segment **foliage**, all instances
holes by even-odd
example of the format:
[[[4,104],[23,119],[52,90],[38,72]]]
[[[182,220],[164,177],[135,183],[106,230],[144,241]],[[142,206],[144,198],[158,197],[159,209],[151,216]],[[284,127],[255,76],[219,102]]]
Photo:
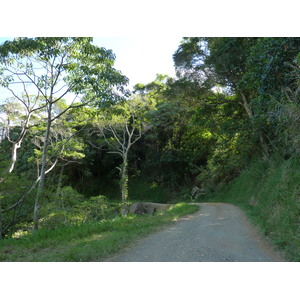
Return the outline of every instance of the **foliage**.
[[[118,168],[120,172],[120,185],[122,200],[125,204],[128,198],[128,158],[130,149],[142,136],[147,130],[147,117],[146,113],[150,110],[154,108],[154,104],[152,100],[144,97],[135,97],[123,103],[118,104],[103,112],[96,118],[95,125],[100,135],[104,140],[110,150],[109,153],[117,154],[121,156],[122,160],[122,164]]]
[[[74,206],[80,204],[83,200],[84,202],[84,197],[75,190],[70,186],[64,186],[59,192],[59,196],[55,201],[59,204],[60,208],[65,209],[71,208]]]
[[[277,108],[277,104],[283,100],[283,90],[292,86],[295,88],[295,79],[292,75],[289,66],[295,63],[300,47],[300,38],[223,38],[185,38],[174,55],[175,63],[182,76],[189,78],[189,72],[196,73],[193,80],[202,83],[208,82],[216,84],[220,84],[224,91],[234,93],[238,96],[238,100],[244,108],[251,120],[255,129],[254,133],[261,141],[262,147],[266,149],[266,143],[263,139],[276,140],[276,130],[279,126],[278,121],[281,115]],[[268,152],[274,150],[274,144],[269,144]]]
[[[165,187],[158,184],[157,182],[149,180],[149,175],[135,175],[130,178],[129,185],[129,190],[130,192],[129,197],[129,201],[134,202],[142,201],[144,202],[165,203],[169,203],[179,199],[179,200],[183,201],[183,199],[179,197],[176,197],[177,195],[169,189]]]
[[[88,199],[79,193],[70,186],[65,186],[59,190],[59,194],[48,191],[48,195],[53,199],[41,209],[41,213],[42,217],[39,225],[43,228],[57,228],[64,225],[68,225],[69,226],[94,221],[98,221],[118,215],[120,210],[120,204],[115,202],[110,201],[107,197],[101,195],[92,197]]]
[[[168,186],[170,189],[180,191],[180,186],[196,184],[208,188],[223,182],[227,182],[236,176],[248,160],[252,153],[256,148],[251,122],[247,119],[236,97],[226,95],[220,92],[216,93],[206,89],[194,82],[189,82],[185,79],[181,79],[175,82],[169,79],[164,89],[160,88],[155,94],[159,101],[155,111],[151,111],[149,116],[152,125],[145,137],[139,145],[139,149],[144,146],[144,161],[141,167],[156,184]]]
[[[6,42],[0,46],[0,85],[8,89],[27,109],[28,116],[27,121],[22,131],[22,138],[24,138],[28,126],[30,114],[36,110],[43,110],[45,127],[40,151],[36,149],[35,154],[41,158],[37,174],[38,185],[34,208],[34,227],[38,229],[40,202],[45,180],[45,176],[58,162],[57,156],[52,162],[53,154],[48,152],[57,151],[51,143],[51,132],[56,122],[60,121],[60,117],[72,109],[85,105],[99,105],[119,101],[126,93],[123,85],[127,83],[127,78],[113,68],[114,58],[112,51],[92,45],[92,38],[38,37],[39,38],[19,38]],[[76,95],[70,104],[61,107],[57,104],[63,97],[72,93]],[[41,99],[41,106],[33,108],[35,104],[31,105],[31,94],[35,94],[35,99]],[[15,149],[19,148],[22,140],[18,140],[18,144],[13,143]],[[16,151],[14,151],[12,162],[16,162]],[[23,96],[19,96],[18,86],[20,86]],[[59,147],[64,141],[56,141]],[[74,101],[79,98],[80,104]],[[13,170],[13,165],[9,171]]]
[[[214,98],[203,92],[204,97],[202,107],[196,107],[197,115],[197,121],[202,130],[206,128],[213,138],[213,147],[208,150],[207,163],[200,167],[202,172],[196,177],[201,181],[211,178],[212,185],[232,179],[244,168],[248,160],[254,152],[262,152],[265,159],[273,152],[280,151],[286,155],[297,155],[297,144],[299,140],[297,129],[298,115],[297,108],[299,103],[297,96],[299,85],[299,65],[297,65],[297,59],[300,47],[300,38],[197,38],[184,38],[174,55],[175,64],[181,81],[193,82],[203,88],[217,91]],[[191,91],[185,88],[185,99],[190,96],[197,99]],[[218,85],[219,92],[214,86]]]
[[[61,95],[71,92],[84,95],[84,99],[107,99],[107,95],[115,95],[107,101],[118,100],[118,94],[110,92],[114,86],[122,91],[122,84],[128,82],[126,78],[113,68],[113,64],[115,57],[111,50],[99,47],[92,44],[92,38],[44,37],[36,38],[18,38],[12,41],[6,41],[0,48],[0,55],[2,67],[2,78],[1,85],[8,87],[15,80],[14,76],[17,72],[5,73],[6,69],[9,70],[15,65],[19,73],[18,76],[27,76],[34,85],[39,89],[39,93],[44,97],[50,97],[49,90],[54,81],[55,86],[63,79],[67,85],[60,91]],[[43,68],[44,74],[37,73],[37,68]],[[45,93],[41,90],[45,88]]]
[[[119,215],[120,210],[122,206],[118,203],[112,202],[106,197],[101,195],[99,196],[91,197],[90,199],[83,202],[79,204],[74,207],[74,211],[84,215],[84,217],[83,221],[97,221]]]
[[[16,224],[30,220],[32,213],[31,209],[33,204],[32,197],[32,192],[28,193],[27,187],[31,184],[31,182],[26,175],[22,174],[17,175],[15,174],[10,174],[4,177],[1,182],[0,201],[0,227],[1,239],[12,235],[16,227]]]
[[[284,96],[280,100],[282,101],[277,101],[277,111],[279,111],[278,118],[278,125],[276,133],[278,138],[278,142],[282,145],[281,151],[283,156],[293,156],[300,157],[300,137],[299,133],[300,119],[300,107],[299,103],[300,81],[300,60],[295,60],[294,64],[289,64],[290,70],[289,76],[293,79],[293,84],[286,86],[283,90]],[[300,57],[299,53],[297,57]]]

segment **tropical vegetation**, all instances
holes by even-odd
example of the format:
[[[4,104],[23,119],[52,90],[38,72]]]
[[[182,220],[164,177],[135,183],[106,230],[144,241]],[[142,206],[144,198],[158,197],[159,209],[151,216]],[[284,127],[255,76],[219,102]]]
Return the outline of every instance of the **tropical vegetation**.
[[[300,200],[300,37],[283,37],[185,37],[181,42],[173,56],[176,72],[176,79],[160,74],[149,83],[138,83],[130,93],[127,88],[128,79],[114,68],[114,55],[112,51],[94,45],[91,38],[18,38],[0,45],[0,85],[11,93],[11,98],[0,99],[0,235],[4,249],[29,235],[33,240],[44,232],[71,231],[78,227],[87,228],[132,221],[132,227],[138,219],[120,215],[123,207],[135,201],[146,201],[166,203],[213,201],[232,202],[244,208],[251,219],[290,260],[300,261],[300,232],[299,228]],[[196,186],[203,192],[192,200],[191,191]],[[98,229],[88,234],[99,234]],[[146,221],[159,216],[149,216]],[[75,260],[80,258],[74,254]]]

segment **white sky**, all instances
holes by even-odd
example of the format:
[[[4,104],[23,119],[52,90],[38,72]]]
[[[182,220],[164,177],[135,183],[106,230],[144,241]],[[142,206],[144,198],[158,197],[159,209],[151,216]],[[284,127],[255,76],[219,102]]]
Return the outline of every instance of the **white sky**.
[[[112,50],[116,55],[115,68],[121,71],[126,76],[129,78],[131,87],[137,83],[148,83],[152,81],[156,78],[156,74],[165,74],[175,78],[175,71],[172,56],[179,46],[182,37],[178,36],[151,36],[147,37],[94,37],[94,43],[98,45]]]

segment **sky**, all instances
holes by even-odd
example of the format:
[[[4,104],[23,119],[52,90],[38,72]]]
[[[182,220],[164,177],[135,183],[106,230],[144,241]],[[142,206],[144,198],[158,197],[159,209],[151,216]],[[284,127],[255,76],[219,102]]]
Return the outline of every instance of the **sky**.
[[[115,64],[115,68],[121,71],[123,75],[127,76],[129,79],[129,88],[131,88],[138,83],[148,83],[152,81],[156,78],[156,74],[165,74],[175,78],[175,71],[172,56],[177,49],[182,38],[181,36],[171,35],[167,35],[165,36],[129,37],[94,37],[93,41],[96,45],[113,51],[116,56]],[[11,38],[0,37],[0,45],[6,40]]]
[[[138,83],[148,83],[152,81],[156,78],[156,74],[165,74],[175,78],[175,71],[172,56],[179,46],[182,37],[178,36],[150,36],[146,37],[94,37],[94,43],[98,45],[112,50],[116,55],[115,68],[121,71],[124,75],[128,77],[132,86]]]

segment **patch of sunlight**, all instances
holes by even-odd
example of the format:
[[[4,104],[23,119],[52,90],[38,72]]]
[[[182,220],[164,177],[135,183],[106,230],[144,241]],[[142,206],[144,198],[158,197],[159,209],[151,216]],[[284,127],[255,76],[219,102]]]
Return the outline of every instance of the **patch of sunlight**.
[[[149,187],[152,189],[154,189],[158,187],[158,184],[156,182],[152,182],[151,186]]]
[[[209,139],[210,138],[212,137],[212,133],[211,132],[207,130],[208,131],[204,131],[202,134],[202,137],[205,138]]]
[[[208,213],[201,213],[198,215],[203,216],[205,216],[206,217],[211,215]]]
[[[184,220],[190,220],[194,218],[194,215],[191,215],[189,216],[182,217],[179,219]]]
[[[98,240],[102,239],[108,235],[107,233],[105,234],[101,233],[103,234],[94,234],[90,236],[83,239],[82,240],[82,241],[87,242],[89,242]]]
[[[16,231],[14,234],[13,232],[12,238],[20,238],[29,234],[30,233],[29,231],[20,230]]]

